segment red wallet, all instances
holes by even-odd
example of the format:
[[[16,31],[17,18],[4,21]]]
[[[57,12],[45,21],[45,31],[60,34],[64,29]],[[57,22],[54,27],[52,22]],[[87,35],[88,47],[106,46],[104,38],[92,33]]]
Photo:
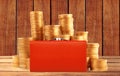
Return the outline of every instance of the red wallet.
[[[87,71],[86,53],[86,41],[31,41],[30,44],[30,71],[33,72],[83,72]]]

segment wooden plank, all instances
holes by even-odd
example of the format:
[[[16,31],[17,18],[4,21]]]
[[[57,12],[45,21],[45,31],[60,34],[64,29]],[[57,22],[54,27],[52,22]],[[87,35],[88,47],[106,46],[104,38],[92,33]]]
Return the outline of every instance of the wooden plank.
[[[101,56],[98,58],[103,59],[107,59],[109,63],[110,62],[120,62],[120,56]],[[0,56],[0,60],[3,59],[12,59],[12,56]]]
[[[100,58],[112,59],[120,59],[120,56],[100,56]]]
[[[34,10],[33,9],[33,0],[17,0],[17,37],[27,37],[31,36],[30,31],[31,26],[30,23],[30,13],[29,15],[30,11]]]
[[[15,41],[16,33],[15,35],[16,30],[15,26],[16,28],[16,21],[15,23],[16,19],[16,0],[11,0],[13,1],[9,0],[0,0],[0,55],[10,55],[15,54]]]
[[[5,63],[12,62],[12,59],[0,59],[0,63]]]
[[[45,24],[47,24],[45,25],[50,24],[50,0],[34,0],[34,10],[36,11],[40,10],[38,11],[43,11],[44,21]]]
[[[12,65],[10,64],[6,65],[8,66],[2,67],[5,65],[0,65],[0,72],[3,72],[1,71],[6,72],[28,72],[30,70],[21,68],[12,67]],[[10,76],[12,75],[7,75]],[[9,66],[11,67],[8,67]],[[0,73],[0,75],[1,75],[1,74]],[[5,76],[6,76],[6,75],[5,74]],[[24,76],[24,75],[23,74],[23,76]]]
[[[120,67],[108,67],[108,71],[120,71]]]
[[[104,41],[103,39],[104,44],[103,48],[104,50],[103,54],[109,56],[119,56],[120,54],[119,46],[120,48],[119,43],[119,29],[120,31],[119,26],[119,0],[103,0],[103,32],[104,36],[103,34],[104,39]]]
[[[107,59],[108,62],[112,62],[117,63],[119,62],[120,64],[120,59]]]
[[[119,63],[120,65],[120,56],[103,56],[99,58],[102,59],[107,59],[107,62],[110,63]]]
[[[52,19],[51,24],[55,25],[53,24],[58,24],[58,16],[59,14],[63,14],[68,13],[68,0],[51,0],[51,21]]]
[[[92,72],[94,71],[82,72],[36,72],[38,73],[33,72],[29,72],[29,70],[25,69],[12,67],[12,63],[10,62],[6,62],[7,59],[7,61],[13,60],[8,58],[10,58],[10,56],[6,57],[0,56],[1,59],[0,60],[0,75],[2,76],[3,72],[6,73],[4,72],[8,73],[9,70],[9,75],[10,75],[14,76],[15,75],[16,76],[16,71],[17,73],[17,75],[21,76],[21,73],[23,75],[24,74],[26,76],[36,76],[40,75],[45,76],[54,76],[52,75],[57,76],[67,76],[65,75],[70,76],[68,75],[72,76],[72,75],[76,76],[80,75],[81,76],[89,76],[87,75],[94,76],[100,76],[98,75],[102,76],[100,75],[104,76],[109,75],[107,76],[111,75],[110,76],[116,75],[115,76],[119,75],[118,76],[120,75],[120,62],[108,62],[108,71],[104,71],[100,72],[100,71],[95,72],[97,71]],[[120,58],[120,57],[114,56],[113,55],[113,59],[118,58],[116,59]],[[111,59],[112,59],[112,55],[111,57],[107,57],[105,58]],[[2,61],[4,60],[5,62],[1,62]],[[102,57],[104,58],[106,57]],[[14,75],[13,74],[14,72]]]
[[[89,37],[88,38],[89,42],[95,43],[99,43],[100,45],[99,51],[99,55],[102,55],[102,0],[86,0],[86,29],[89,33]]]
[[[119,67],[120,69],[120,62],[112,63],[113,62],[109,63],[108,64],[109,67],[115,67],[113,68]]]
[[[13,76],[120,76],[120,72],[119,71],[117,72],[88,72],[90,73],[86,72],[88,73],[84,72],[0,72],[0,75],[3,76],[10,76],[8,75]]]
[[[0,56],[0,59],[12,59],[12,56]]]
[[[76,31],[85,31],[85,0],[69,0],[69,13],[72,13],[74,18],[74,26],[76,27],[74,27]]]
[[[2,8],[5,7],[6,3],[6,1],[4,0],[5,1],[1,0],[0,1],[0,24],[1,22],[0,27],[0,56],[3,55],[4,55],[5,47],[5,26],[7,26],[3,23],[5,23],[5,17],[3,16],[6,16],[5,11],[4,13],[5,9],[6,8]]]

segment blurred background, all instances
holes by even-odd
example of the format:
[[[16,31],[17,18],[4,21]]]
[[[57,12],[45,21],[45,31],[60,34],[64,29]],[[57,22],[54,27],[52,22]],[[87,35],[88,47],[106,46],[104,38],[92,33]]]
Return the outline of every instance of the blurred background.
[[[30,28],[31,28],[30,24],[29,13],[34,10],[36,11],[38,10],[43,11],[44,17],[44,22],[46,25],[49,24],[58,24],[58,14],[69,13],[73,14],[74,20],[74,27],[76,31],[88,31],[89,33],[89,42],[96,42],[100,44],[99,53],[99,55],[106,56],[120,56],[120,0],[0,0],[0,56],[6,55],[12,55],[16,54],[17,40],[18,37],[30,37]]]

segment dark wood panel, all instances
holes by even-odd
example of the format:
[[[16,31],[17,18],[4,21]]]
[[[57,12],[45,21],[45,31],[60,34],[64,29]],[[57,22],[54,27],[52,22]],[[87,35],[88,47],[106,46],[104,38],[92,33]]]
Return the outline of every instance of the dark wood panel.
[[[30,11],[34,10],[33,9],[33,0],[17,0],[17,36],[20,37],[29,37],[30,35],[30,27],[31,29],[30,25],[31,27],[30,22]]]
[[[80,31],[88,30],[87,31],[89,32],[89,42],[96,42],[100,43],[100,50],[99,54],[101,55],[103,55],[101,54],[110,56],[112,55],[116,56],[120,55],[120,42],[119,38],[120,34],[120,28],[119,21],[120,21],[119,17],[119,12],[120,0],[7,0],[0,0],[0,55],[10,55],[15,54],[16,38],[16,34],[18,38],[19,37],[26,37],[30,36],[30,27],[29,12],[33,10],[39,10],[43,11],[45,24],[58,24],[58,16],[59,14],[68,13],[72,13],[74,18],[74,22],[75,30]],[[86,8],[85,10],[85,4],[86,5]],[[103,48],[103,53],[102,51],[102,48]],[[103,45],[103,47],[102,47],[102,43]],[[17,1],[17,5],[16,2],[16,1]],[[86,1],[86,4],[85,3],[85,1]],[[103,1],[103,5],[102,2],[102,1]],[[103,20],[103,25],[102,23]],[[17,22],[17,26],[16,24]]]
[[[45,24],[50,24],[50,0],[34,0],[34,10],[37,11],[43,11],[44,21]]]
[[[101,56],[102,54],[102,0],[86,0],[86,29],[89,33],[89,38],[88,36],[89,42],[95,43],[93,42],[98,43],[100,44],[99,53]]]
[[[84,31],[85,29],[85,0],[69,0],[69,13],[72,13],[74,18],[74,26],[76,27],[74,27],[76,31]]]
[[[108,55],[119,55],[120,51],[119,53],[119,29],[120,31],[119,26],[119,0],[103,0],[103,8],[104,6],[103,11],[103,30],[104,36],[103,34],[104,41],[103,39],[104,43],[104,50],[103,48],[104,53],[102,54],[110,56]]]
[[[63,14],[68,13],[68,0],[51,0],[51,24],[58,24],[58,16],[59,14]]]
[[[16,28],[16,21],[15,23],[16,19],[16,6],[15,8],[16,4],[16,0],[11,0],[13,1],[9,0],[0,0],[0,55],[10,55],[15,54],[15,37],[16,33],[15,35],[16,30],[15,26]]]

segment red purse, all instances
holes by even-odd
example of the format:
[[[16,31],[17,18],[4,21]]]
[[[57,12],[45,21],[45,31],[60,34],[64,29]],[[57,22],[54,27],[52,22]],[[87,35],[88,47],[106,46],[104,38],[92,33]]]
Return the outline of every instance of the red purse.
[[[31,41],[30,44],[30,71],[33,72],[86,72],[87,70],[86,53],[86,41]]]

